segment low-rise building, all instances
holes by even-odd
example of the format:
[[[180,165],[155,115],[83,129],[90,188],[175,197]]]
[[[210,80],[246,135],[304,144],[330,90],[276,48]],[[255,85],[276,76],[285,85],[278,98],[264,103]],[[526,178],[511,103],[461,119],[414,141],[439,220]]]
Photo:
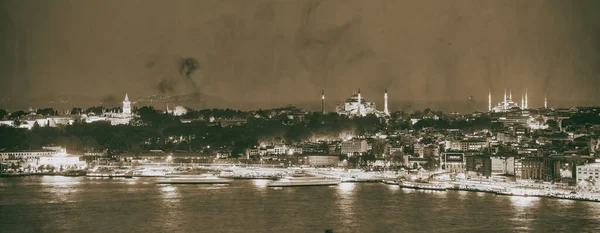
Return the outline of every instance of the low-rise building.
[[[448,172],[459,173],[464,173],[466,170],[466,165],[465,154],[460,152],[445,152],[443,155],[443,169]]]
[[[310,156],[305,156],[304,160],[305,164],[306,165],[314,167],[327,167],[336,166],[340,163],[339,158],[338,156],[330,156],[316,155],[312,155]]]
[[[576,178],[577,184],[581,184],[588,183],[594,186],[595,187],[600,187],[600,160],[596,160],[594,163],[590,163],[578,166],[577,167],[576,174]]]
[[[367,152],[368,150],[367,151],[368,144],[366,140],[353,140],[349,141],[346,141],[341,143],[341,154],[351,156],[355,154],[362,154]]]

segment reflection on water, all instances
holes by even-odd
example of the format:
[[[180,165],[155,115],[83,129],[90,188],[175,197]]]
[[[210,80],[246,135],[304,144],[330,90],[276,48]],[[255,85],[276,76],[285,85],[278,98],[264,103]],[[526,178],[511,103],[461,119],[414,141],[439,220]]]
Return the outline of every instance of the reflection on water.
[[[415,193],[416,191],[416,190],[408,188],[401,188],[401,190],[405,193],[409,194],[411,193]]]
[[[487,194],[480,198],[478,193],[461,191],[435,192],[420,190],[402,189],[398,186],[379,184],[345,183],[329,187],[306,187],[275,189],[266,187],[267,180],[236,181],[229,185],[159,185],[151,178],[129,179],[107,179],[101,180],[78,177],[49,177],[0,178],[5,188],[0,193],[0,220],[1,232],[155,232],[225,232],[230,233],[253,232],[321,232],[330,228],[337,232],[437,232],[442,231],[465,232],[482,232],[489,230],[496,232],[600,232],[600,203],[586,202],[533,197],[516,197]],[[462,224],[466,219],[475,224]]]
[[[179,202],[178,197],[179,199],[179,194],[177,191],[177,187],[176,187],[172,185],[165,185],[160,188],[163,200],[163,201],[168,202]]]
[[[354,188],[355,190],[356,183],[340,183],[337,187],[339,193],[343,196],[345,196],[353,194]]]
[[[354,212],[355,197],[354,193],[355,191],[356,183],[340,183],[337,187],[338,194],[337,203],[337,207],[339,211],[342,225],[349,225],[356,224],[355,219],[355,210]]]
[[[51,197],[50,200],[47,200],[48,203],[71,202],[76,202],[76,196],[79,191],[79,186],[81,183],[82,178],[78,177],[52,176],[42,176],[40,184],[42,187],[43,192],[47,192],[51,194],[49,197]]]
[[[531,226],[535,217],[533,213],[532,207],[537,206],[540,198],[536,197],[509,196],[509,198],[513,207],[513,216],[511,220],[516,222],[520,222],[520,227],[515,230],[523,231],[527,231],[531,230]]]
[[[387,185],[388,189],[395,192],[395,191],[400,190],[400,186],[398,185]]]
[[[534,205],[539,201],[539,198],[537,197],[530,197],[514,196],[510,196],[511,203],[518,209],[526,209],[533,206]]]
[[[256,190],[260,192],[261,194],[265,194],[267,191],[267,186],[270,181],[271,180],[258,179],[254,179],[256,180],[252,180],[252,182]]]

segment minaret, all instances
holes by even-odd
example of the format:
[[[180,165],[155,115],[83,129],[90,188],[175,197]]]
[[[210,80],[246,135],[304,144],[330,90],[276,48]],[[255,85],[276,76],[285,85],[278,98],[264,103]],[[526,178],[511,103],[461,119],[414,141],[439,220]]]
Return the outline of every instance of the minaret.
[[[488,98],[488,111],[491,112],[492,110],[492,106],[491,108],[492,104],[491,91],[491,89],[489,89]]]
[[[528,97],[527,88],[525,91],[525,109],[528,109]]]
[[[522,94],[521,104],[520,102],[521,106],[521,109],[525,109],[526,107],[525,103],[525,99],[523,93]]]
[[[357,115],[362,116],[361,113],[361,98],[360,87],[358,90],[357,96],[358,94],[358,104]]]
[[[508,106],[507,103],[507,97],[506,88],[504,94],[504,99],[503,106],[505,110],[506,110]]]
[[[389,116],[388,103],[388,97],[387,88],[385,89],[384,98],[384,114],[387,116]]]
[[[131,102],[129,100],[127,92],[124,100],[123,103],[123,113],[129,115],[131,114]]]
[[[509,100],[512,100],[512,89],[510,89],[509,98]]]
[[[324,104],[325,98],[324,94],[324,90],[322,90],[322,113],[325,114],[325,109]]]
[[[544,102],[544,108],[547,109],[548,108],[547,103],[547,95],[545,95]]]

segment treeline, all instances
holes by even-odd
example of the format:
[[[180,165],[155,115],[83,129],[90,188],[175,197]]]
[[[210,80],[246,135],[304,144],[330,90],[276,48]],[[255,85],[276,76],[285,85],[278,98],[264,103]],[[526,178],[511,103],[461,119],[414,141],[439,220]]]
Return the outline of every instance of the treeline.
[[[424,119],[411,126],[408,114],[400,112],[394,113],[389,119],[379,118],[373,115],[359,118],[352,118],[334,113],[327,114],[315,113],[303,114],[293,107],[245,112],[227,109],[221,110],[216,109],[210,110],[189,111],[186,115],[179,117],[164,113],[151,107],[142,107],[135,110],[138,116],[128,125],[113,126],[108,122],[81,123],[77,122],[71,125],[54,128],[34,126],[33,130],[20,129],[4,126],[0,127],[0,149],[11,150],[39,149],[44,145],[57,145],[66,147],[69,151],[107,151],[111,153],[131,152],[136,153],[157,149],[168,151],[178,150],[200,152],[228,151],[235,156],[243,154],[244,150],[260,143],[275,144],[283,143],[290,144],[316,139],[329,139],[336,140],[345,135],[372,135],[378,132],[389,132],[401,129],[420,129],[428,127],[445,128],[456,128],[465,130],[489,128],[491,124],[490,117],[484,116],[470,120]],[[194,122],[185,124],[180,122],[179,118],[202,119],[206,120],[211,117],[218,119],[241,118],[246,120],[246,124],[229,126],[220,124],[218,120],[213,122],[207,121]],[[101,107],[88,108],[85,112],[101,112],[107,110]],[[301,117],[290,117],[290,112],[301,115]],[[78,108],[72,112],[81,112]]]
[[[353,119],[335,114],[323,115],[319,113],[308,114],[305,119],[294,124],[289,124],[277,118],[261,118],[251,117],[247,118],[247,123],[240,126],[222,126],[217,123],[205,122],[198,122],[183,124],[175,117],[149,107],[143,107],[138,110],[139,118],[134,119],[130,125],[121,125],[113,126],[108,122],[81,123],[77,122],[71,125],[54,128],[34,126],[32,130],[21,129],[4,126],[0,127],[0,148],[7,150],[19,150],[38,149],[45,145],[57,145],[64,146],[71,151],[106,151],[110,153],[131,152],[136,153],[156,149],[167,151],[174,151],[179,150],[201,152],[229,151],[233,156],[242,155],[245,149],[256,145],[260,142],[277,143],[288,143],[301,142],[315,136],[337,138],[344,132],[351,134],[371,134],[383,129],[383,121],[374,116]]]

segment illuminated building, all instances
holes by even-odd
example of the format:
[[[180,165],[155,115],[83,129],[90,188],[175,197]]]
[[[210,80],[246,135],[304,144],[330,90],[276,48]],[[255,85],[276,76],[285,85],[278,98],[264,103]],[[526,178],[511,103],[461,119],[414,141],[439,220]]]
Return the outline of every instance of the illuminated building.
[[[180,116],[185,115],[188,111],[188,109],[186,107],[182,106],[174,106],[176,107],[172,110],[170,110],[168,106],[167,104],[167,108],[166,112],[167,114],[171,114],[176,116]]]
[[[85,167],[85,162],[80,161],[79,156],[75,155],[68,154],[65,149],[61,149],[61,150],[53,154],[40,156],[38,166],[46,166],[50,165],[57,169],[61,168],[66,169],[80,169]]]
[[[454,152],[445,152],[443,155],[443,169],[448,172],[457,173],[464,173],[466,170],[466,166],[465,155],[464,153]]]
[[[345,102],[341,104],[336,107],[336,112],[341,115],[353,116],[357,116],[362,117],[370,114],[374,114],[380,117],[389,115],[389,111],[387,102],[387,90],[385,91],[384,96],[384,111],[378,111],[375,106],[375,102],[369,102],[364,99],[361,94],[360,88],[357,93],[352,94]]]
[[[92,114],[88,115],[84,114],[83,113],[82,118],[85,122],[90,123],[98,121],[109,121],[113,125],[117,125],[128,124],[132,120],[134,116],[131,110],[131,103],[128,97],[127,93],[122,104],[122,112],[104,112],[101,116],[96,116]]]
[[[318,156],[308,156],[304,157],[305,166],[306,165],[314,167],[327,167],[336,166],[340,163],[339,158],[338,156],[320,156],[316,155]]]
[[[368,144],[366,140],[351,140],[353,141],[348,141],[342,142],[340,146],[341,148],[341,154],[350,156],[356,154],[362,154],[367,152],[367,150]]]
[[[576,175],[577,183],[580,184],[587,182],[591,183],[594,187],[600,187],[600,160],[596,160],[595,163],[590,163],[583,165],[577,166]]]
[[[492,113],[493,112],[508,112],[512,110],[513,109],[519,109],[519,105],[515,102],[512,99],[512,91],[511,91],[509,96],[507,99],[507,94],[505,89],[504,96],[504,97],[503,101],[499,102],[495,107],[491,108]],[[487,107],[491,106],[491,93],[489,97],[488,98],[489,102]]]
[[[126,115],[131,115],[132,111],[131,113],[131,102],[129,100],[127,92],[124,100],[123,103],[123,114]]]

